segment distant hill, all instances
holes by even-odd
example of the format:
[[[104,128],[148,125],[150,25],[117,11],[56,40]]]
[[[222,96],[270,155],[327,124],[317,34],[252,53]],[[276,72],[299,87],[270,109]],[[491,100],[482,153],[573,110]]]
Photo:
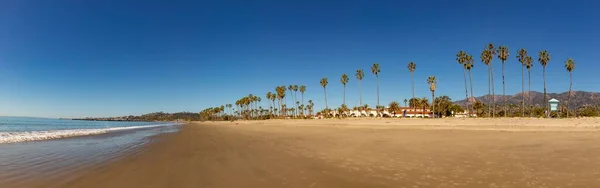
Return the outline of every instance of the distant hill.
[[[600,105],[600,92],[574,91],[571,94],[570,108],[577,108],[586,105]],[[528,104],[527,92],[523,93],[519,93],[514,95],[506,95],[507,103],[512,104],[520,105],[523,95],[525,96],[526,104]],[[531,100],[534,105],[545,105],[543,93],[535,91],[531,91]],[[561,93],[547,93],[547,100],[554,98],[558,100],[564,105],[567,100],[568,96],[568,92]],[[483,95],[485,96],[476,97],[476,100],[486,103],[490,102],[492,98],[491,95]],[[504,100],[502,95],[496,95],[496,104],[502,104]],[[458,100],[460,101],[455,101],[455,103],[465,106],[466,100]]]

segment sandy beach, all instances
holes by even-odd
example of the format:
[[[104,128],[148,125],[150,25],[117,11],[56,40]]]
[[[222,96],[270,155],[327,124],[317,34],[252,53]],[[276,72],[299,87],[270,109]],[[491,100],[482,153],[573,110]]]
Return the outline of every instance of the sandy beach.
[[[515,119],[355,119],[335,120],[284,120],[217,122],[198,122],[185,125],[180,132],[158,136],[156,142],[133,154],[111,163],[91,167],[50,180],[37,179],[18,183],[19,187],[124,187],[261,187],[411,187],[600,187],[600,119]],[[0,186],[11,187],[16,184]]]

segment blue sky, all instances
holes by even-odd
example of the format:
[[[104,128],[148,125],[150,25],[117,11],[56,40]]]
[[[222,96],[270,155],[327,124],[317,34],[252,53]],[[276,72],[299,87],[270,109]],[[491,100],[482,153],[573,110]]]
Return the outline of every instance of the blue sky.
[[[537,52],[546,48],[553,56],[547,68],[548,92],[568,91],[568,75],[564,68],[564,61],[570,56],[578,63],[573,76],[574,90],[599,91],[597,71],[600,66],[593,57],[600,45],[599,3],[592,1],[448,1],[283,1],[279,0],[265,1],[222,0],[208,1],[170,1],[136,0],[128,1],[6,0],[0,7],[0,108],[0,115],[51,117],[113,116],[154,112],[199,111],[204,108],[233,102],[240,97],[251,93],[262,97],[278,85],[298,84],[307,86],[306,100],[313,99],[318,109],[324,107],[323,90],[318,84],[322,77],[329,77],[328,98],[329,106],[339,106],[342,101],[342,86],[339,82],[340,75],[347,72],[351,77],[347,90],[347,103],[351,106],[358,104],[357,83],[353,73],[360,68],[369,71],[370,64],[380,63],[381,102],[386,104],[393,100],[401,101],[411,95],[410,75],[405,67],[409,61],[416,62],[416,96],[430,97],[426,76],[435,75],[440,80],[436,94],[448,95],[454,99],[464,98],[462,70],[455,60],[455,53],[462,49],[478,58],[473,73],[475,95],[487,94],[487,69],[478,59],[484,44],[507,45],[511,52],[506,68],[507,94],[513,94],[521,90],[521,70],[515,55],[518,48],[526,48],[537,60]],[[368,73],[363,81],[363,101],[373,106],[376,102],[375,77]],[[543,90],[541,66],[536,62],[532,70],[532,90]],[[501,93],[500,62],[495,58],[496,93]]]

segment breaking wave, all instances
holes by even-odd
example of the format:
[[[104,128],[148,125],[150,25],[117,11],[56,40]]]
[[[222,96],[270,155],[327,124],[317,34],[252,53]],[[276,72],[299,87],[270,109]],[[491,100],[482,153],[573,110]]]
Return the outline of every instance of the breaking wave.
[[[33,141],[47,140],[64,138],[81,136],[96,135],[119,131],[139,129],[148,128],[169,126],[174,124],[162,124],[160,125],[150,125],[138,126],[118,127],[95,129],[83,129],[61,130],[35,131],[23,132],[0,132],[0,144]]]

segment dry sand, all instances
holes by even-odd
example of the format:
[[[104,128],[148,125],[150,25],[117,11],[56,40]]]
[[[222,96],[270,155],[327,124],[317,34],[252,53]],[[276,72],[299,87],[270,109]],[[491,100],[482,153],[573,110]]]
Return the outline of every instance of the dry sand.
[[[404,187],[412,188],[429,187],[600,187],[600,119],[434,119],[349,119],[345,120],[283,120],[193,123],[185,126],[180,132],[160,137],[158,142],[151,145],[139,153],[113,163],[84,170],[70,175],[69,181],[31,181],[23,187],[127,187],[242,187],[246,188],[287,187]]]

